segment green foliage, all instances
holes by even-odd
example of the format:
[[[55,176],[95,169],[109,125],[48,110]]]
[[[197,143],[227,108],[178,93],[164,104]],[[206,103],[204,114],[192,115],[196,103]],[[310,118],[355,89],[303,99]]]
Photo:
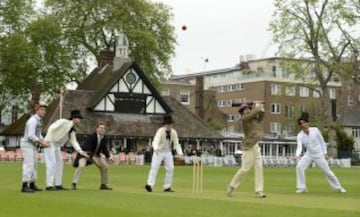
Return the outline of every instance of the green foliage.
[[[360,19],[354,19],[350,20],[350,11],[353,16],[354,9],[360,4],[351,4],[346,0],[340,0],[336,1],[332,0],[274,0],[275,10],[270,26],[273,35],[274,41],[279,46],[278,53],[279,56],[291,59],[297,59],[301,61],[293,61],[289,71],[295,74],[297,79],[302,79],[307,87],[312,88],[319,88],[321,94],[321,98],[326,125],[332,125],[331,110],[331,104],[329,96],[329,82],[335,79],[335,76],[342,78],[348,78],[354,71],[358,71],[357,63],[359,52],[359,36],[356,32]],[[312,74],[313,78],[308,78]],[[350,61],[343,61],[345,59]]]
[[[335,126],[336,135],[336,139],[337,147],[338,152],[350,152],[350,154],[353,149],[354,151],[354,146],[355,142],[353,137],[348,135],[347,134],[344,129],[344,128],[341,124],[337,123]],[[328,141],[328,131],[327,129],[323,127],[319,127],[319,128],[321,131],[325,141]]]
[[[335,127],[337,139],[337,147],[339,151],[343,151],[347,152],[349,151],[351,152],[354,148],[354,139],[352,136],[348,136],[344,129],[344,127],[339,124],[338,123]]]
[[[52,9],[53,13],[61,22],[62,27],[67,35],[78,45],[84,47],[86,51],[91,53],[94,57],[98,57],[98,52],[102,49],[112,49],[116,41],[116,36],[120,33],[124,33],[127,37],[129,41],[130,57],[137,62],[153,82],[165,77],[170,72],[171,68],[169,64],[169,60],[174,53],[176,40],[174,34],[174,28],[169,23],[172,17],[169,7],[161,3],[154,3],[144,0],[104,0],[100,1],[96,0],[85,1],[59,0],[46,0],[47,6]]]
[[[169,7],[163,4],[142,0],[94,0],[84,1],[62,0],[45,0],[45,7],[40,10],[35,10],[35,1],[29,0],[2,0],[0,4],[0,28],[3,28],[0,34],[0,91],[1,95],[0,102],[8,102],[12,99],[17,99],[14,103],[26,104],[30,98],[30,90],[34,83],[40,83],[43,96],[56,97],[62,87],[69,82],[82,80],[89,69],[89,59],[97,59],[99,51],[103,49],[114,49],[117,34],[123,33],[129,38],[130,57],[137,62],[153,81],[166,76],[171,70],[169,60],[174,53],[176,40],[174,34],[174,28],[169,24],[172,17]]]

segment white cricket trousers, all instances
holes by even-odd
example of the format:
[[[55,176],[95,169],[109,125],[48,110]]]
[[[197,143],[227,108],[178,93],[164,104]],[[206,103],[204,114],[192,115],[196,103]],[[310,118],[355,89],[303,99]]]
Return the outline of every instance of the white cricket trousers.
[[[51,143],[50,147],[45,148],[44,150],[46,167],[46,186],[49,187],[54,187],[55,183],[55,186],[62,185],[63,167],[63,163],[61,153],[61,147],[59,147]]]
[[[172,151],[167,151],[163,152],[159,151],[161,152],[154,152],[152,158],[151,164],[151,168],[148,176],[147,185],[149,185],[152,187],[155,185],[156,177],[160,166],[162,162],[163,161],[164,161],[165,171],[166,171],[165,178],[163,186],[164,189],[169,188],[172,186],[174,170],[174,165],[173,156],[171,152]]]
[[[336,176],[331,170],[329,166],[327,161],[324,156],[314,157],[310,156],[309,154],[305,154],[299,161],[296,167],[297,181],[297,189],[302,189],[306,190],[307,189],[306,185],[306,181],[305,170],[309,167],[313,160],[317,166],[322,170],[326,177],[328,182],[333,189],[337,190],[341,188],[341,184]]]
[[[242,180],[249,171],[254,167],[255,183],[255,192],[260,192],[264,191],[264,187],[263,168],[262,157],[261,155],[260,148],[257,143],[256,145],[255,145],[251,148],[243,151],[242,158],[242,162],[241,167],[234,176],[230,184],[230,186],[235,187],[233,188],[238,188],[241,183]]]
[[[37,178],[37,165],[36,158],[37,150],[35,146],[31,143],[27,142],[21,142],[21,149],[23,153],[22,175],[22,182],[35,182]]]

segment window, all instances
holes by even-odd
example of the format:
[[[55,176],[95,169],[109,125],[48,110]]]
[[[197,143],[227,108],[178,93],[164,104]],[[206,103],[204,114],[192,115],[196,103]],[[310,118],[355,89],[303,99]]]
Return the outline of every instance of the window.
[[[219,101],[218,102],[218,107],[232,107],[232,100],[221,100]]]
[[[235,84],[234,86],[234,90],[243,90],[243,84]]]
[[[294,117],[295,111],[295,106],[293,105],[285,105],[285,117],[290,118]]]
[[[272,66],[272,69],[273,77],[276,77],[276,66]]]
[[[233,116],[235,115],[229,114],[228,113],[228,117],[227,121],[229,122],[233,122],[235,117]]]
[[[271,105],[271,113],[274,114],[280,114],[280,104],[274,103],[272,104]]]
[[[273,95],[277,95],[281,94],[281,85],[277,84],[272,84],[271,87],[271,94]]]
[[[336,89],[332,88],[329,88],[329,95],[330,99],[336,99]]]
[[[291,87],[286,87],[285,92],[286,96],[295,96],[296,95],[296,91],[295,86],[289,86]]]
[[[360,128],[352,128],[352,136],[355,138],[360,138]]]
[[[282,78],[286,79],[289,78],[289,69],[287,68],[281,68],[281,72],[282,76],[281,74]]]
[[[125,113],[144,114],[146,111],[146,101],[147,95],[143,94],[129,93],[116,93],[115,96],[115,111],[121,113]]]
[[[190,91],[180,91],[180,102],[184,105],[190,105]]]
[[[227,90],[227,86],[222,86],[218,87],[218,92],[226,92]]]
[[[315,70],[314,68],[311,68],[309,72],[309,79],[311,80],[315,80],[316,79],[316,75]]]
[[[309,97],[309,88],[305,87],[300,87],[299,90],[299,96],[302,97]]]
[[[319,98],[320,97],[320,93],[322,93],[320,88],[315,88],[315,90],[313,90],[313,97],[315,98]]]
[[[234,116],[234,120],[237,121],[238,121],[242,118],[241,117],[240,113],[236,113]]]
[[[270,132],[276,134],[280,134],[281,132],[281,124],[276,122],[271,122],[270,125]]]

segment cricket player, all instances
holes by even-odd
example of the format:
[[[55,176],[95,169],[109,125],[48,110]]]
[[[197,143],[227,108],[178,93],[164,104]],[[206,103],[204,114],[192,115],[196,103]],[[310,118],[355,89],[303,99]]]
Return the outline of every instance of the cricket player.
[[[296,153],[294,157],[296,159],[300,159],[296,167],[297,187],[296,193],[306,193],[307,189],[305,181],[305,171],[310,165],[313,161],[321,169],[326,176],[328,182],[333,189],[344,194],[346,191],[341,185],[337,177],[331,170],[326,159],[327,159],[327,148],[323,138],[320,131],[317,127],[309,127],[309,116],[307,112],[303,112],[298,120],[298,123],[301,129],[297,136],[297,146]],[[302,151],[303,147],[305,147],[306,151],[304,155],[300,158]]]
[[[36,191],[42,191],[35,183],[37,178],[37,164],[36,160],[37,148],[40,146],[44,147],[48,147],[49,143],[44,140],[42,134],[42,119],[46,114],[46,109],[47,105],[43,104],[36,104],[35,107],[35,114],[30,117],[26,123],[23,137],[20,144],[23,155],[24,161],[23,159],[22,174],[22,187],[21,192],[26,193],[32,193]]]
[[[153,154],[151,163],[151,167],[145,188],[148,192],[152,192],[153,187],[155,184],[156,177],[160,166],[163,160],[166,172],[163,188],[165,192],[174,192],[172,188],[173,177],[174,169],[174,163],[172,151],[175,149],[179,157],[183,159],[183,152],[178,139],[177,132],[173,128],[173,121],[171,115],[164,115],[163,127],[159,128],[156,133],[154,137],[152,145],[153,147]]]

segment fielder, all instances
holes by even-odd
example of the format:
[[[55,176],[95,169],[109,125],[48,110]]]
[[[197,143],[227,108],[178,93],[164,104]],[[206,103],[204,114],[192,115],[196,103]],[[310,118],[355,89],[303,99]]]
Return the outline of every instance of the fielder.
[[[44,149],[45,156],[46,170],[46,191],[68,190],[62,186],[63,167],[63,162],[61,154],[61,147],[68,141],[78,153],[88,158],[89,157],[81,148],[77,140],[75,131],[74,126],[79,124],[83,118],[79,110],[72,110],[70,119],[60,119],[51,124],[48,129],[45,140],[49,142],[50,146]]]
[[[337,177],[331,170],[326,159],[327,157],[327,148],[323,138],[318,128],[316,127],[309,127],[308,120],[308,113],[303,112],[301,116],[298,120],[298,123],[301,129],[297,136],[297,146],[296,153],[294,157],[296,159],[300,159],[296,167],[297,183],[297,188],[296,193],[305,193],[307,190],[305,179],[305,171],[310,165],[313,161],[321,169],[326,176],[328,182],[333,189],[344,194],[346,191],[341,185]],[[302,152],[303,146],[306,148],[305,154],[300,158]]]

